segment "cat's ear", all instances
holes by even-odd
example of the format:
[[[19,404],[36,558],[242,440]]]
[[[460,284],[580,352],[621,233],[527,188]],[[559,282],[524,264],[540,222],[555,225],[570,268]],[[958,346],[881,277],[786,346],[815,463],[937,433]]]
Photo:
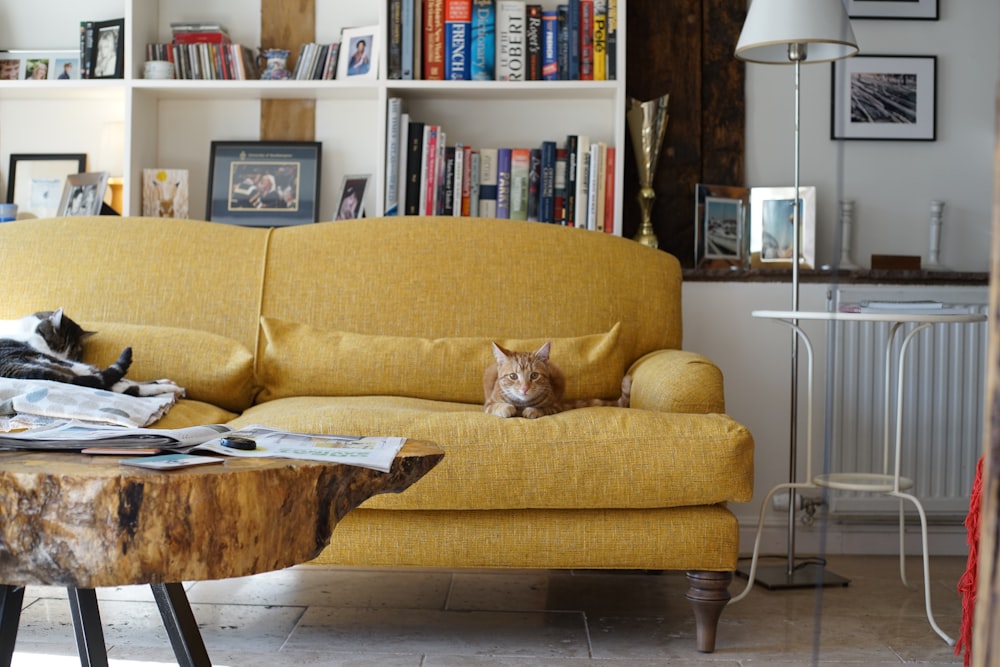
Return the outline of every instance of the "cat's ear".
[[[61,307],[54,311],[53,311],[49,317],[49,320],[54,328],[59,328],[61,325],[63,314],[63,310]]]
[[[537,359],[543,361],[548,361],[550,352],[550,342],[546,341],[539,349],[535,351],[533,356]]]
[[[503,364],[509,360],[510,352],[505,349],[494,342],[492,342],[492,348],[493,354],[496,360],[497,364]]]

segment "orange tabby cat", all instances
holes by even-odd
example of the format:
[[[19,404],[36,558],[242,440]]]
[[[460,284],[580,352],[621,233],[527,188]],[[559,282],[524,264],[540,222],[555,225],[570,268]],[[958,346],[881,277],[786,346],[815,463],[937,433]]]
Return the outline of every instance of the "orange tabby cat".
[[[551,343],[547,342],[537,350],[533,352],[510,351],[493,342],[493,352],[497,361],[486,369],[483,380],[485,396],[484,412],[504,418],[517,416],[532,419],[576,408],[595,406],[607,406],[628,407],[630,399],[631,376],[627,375],[622,380],[622,395],[617,400],[589,399],[562,401],[565,385],[565,375],[549,357]]]

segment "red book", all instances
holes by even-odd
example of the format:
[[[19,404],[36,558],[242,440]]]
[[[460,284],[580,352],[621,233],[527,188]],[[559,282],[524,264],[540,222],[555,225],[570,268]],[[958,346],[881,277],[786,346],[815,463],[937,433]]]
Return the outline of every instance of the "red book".
[[[593,0],[580,0],[580,61],[579,80],[593,80],[594,75],[593,17],[594,13],[594,7]]]
[[[606,151],[606,165],[605,208],[605,232],[614,234],[615,229],[615,219],[614,215],[615,209],[615,155],[616,151],[613,146],[609,146]]]
[[[231,41],[229,36],[225,33],[217,31],[178,31],[173,34],[173,42],[180,44],[205,43],[214,44],[225,44]]]
[[[444,80],[444,0],[423,0],[423,72],[425,80]]]

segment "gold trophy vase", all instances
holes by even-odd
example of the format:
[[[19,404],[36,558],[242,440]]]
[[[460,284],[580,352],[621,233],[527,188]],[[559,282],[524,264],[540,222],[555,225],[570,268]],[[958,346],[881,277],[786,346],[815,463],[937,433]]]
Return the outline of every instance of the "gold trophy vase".
[[[635,241],[652,248],[658,248],[658,241],[651,222],[651,213],[656,195],[652,185],[668,120],[669,93],[657,98],[641,102],[633,98],[629,98],[626,116],[638,170],[640,189],[638,197],[641,214],[640,228],[634,237]]]

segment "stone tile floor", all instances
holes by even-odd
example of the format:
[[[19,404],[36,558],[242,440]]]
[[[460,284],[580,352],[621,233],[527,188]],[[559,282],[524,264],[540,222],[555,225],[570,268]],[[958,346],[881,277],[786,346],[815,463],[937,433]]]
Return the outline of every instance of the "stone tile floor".
[[[700,654],[695,650],[694,621],[684,597],[688,582],[682,573],[492,570],[375,570],[305,566],[238,579],[191,583],[185,587],[214,665],[228,667],[586,667],[648,667],[664,665],[731,667],[761,665],[961,665],[961,658],[934,633],[925,617],[922,591],[910,591],[900,582],[896,556],[830,557],[828,569],[851,579],[849,587],[808,590],[767,591],[759,586],[746,598],[724,610],[715,654]],[[176,664],[148,586],[97,589],[111,667],[151,667]],[[66,593],[60,588],[28,587],[13,663],[15,667],[59,667],[79,665]],[[954,637],[958,634],[962,610],[956,584],[966,565],[963,557],[936,557],[931,562],[933,606],[938,625]],[[909,558],[907,565],[910,582],[923,583],[920,558]],[[735,595],[747,582],[738,576],[730,589]]]

